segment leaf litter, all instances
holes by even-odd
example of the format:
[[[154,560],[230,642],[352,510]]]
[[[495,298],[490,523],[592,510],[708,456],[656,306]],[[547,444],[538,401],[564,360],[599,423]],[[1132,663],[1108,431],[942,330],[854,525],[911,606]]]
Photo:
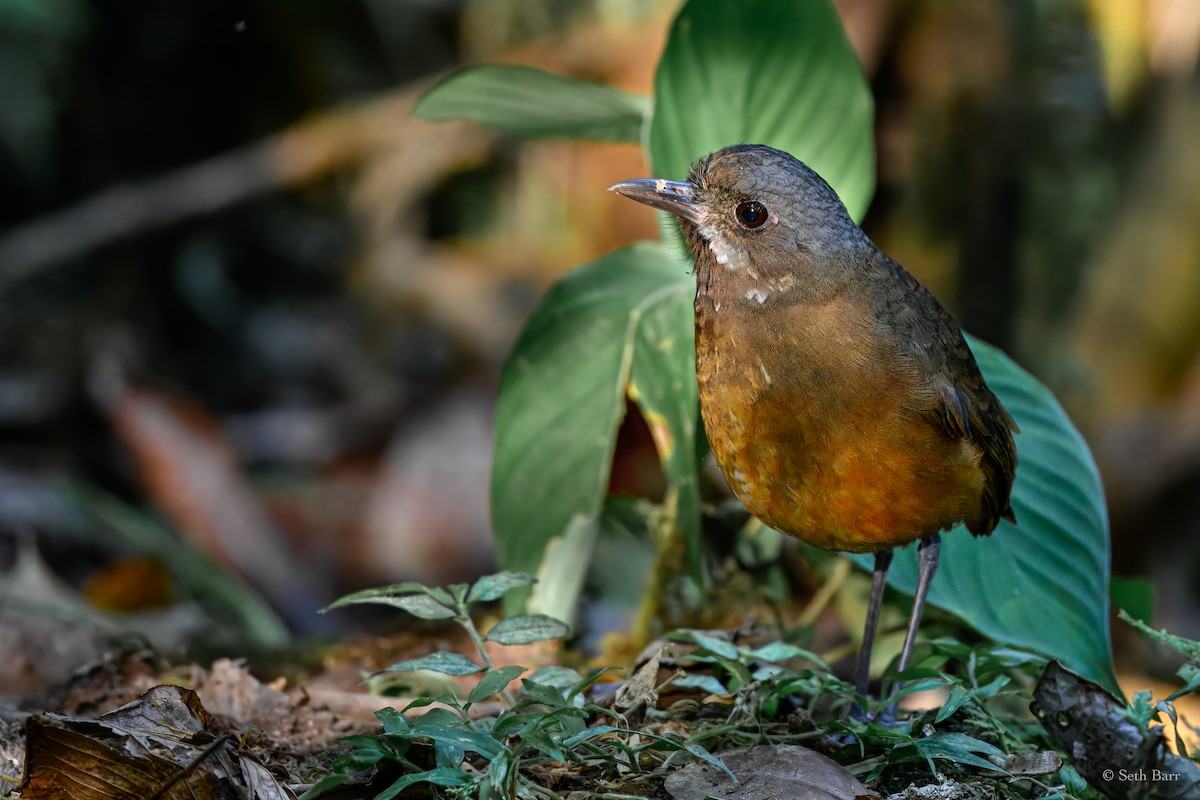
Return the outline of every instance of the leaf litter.
[[[558,651],[524,639],[559,635],[563,628],[538,617],[515,617],[499,630],[517,633],[514,647],[486,641],[474,626],[470,605],[527,582],[507,578],[479,585],[428,589],[409,584],[392,587],[402,598],[422,593],[452,612],[431,624],[458,624],[479,647],[469,658],[480,670],[456,677],[452,665],[413,653],[406,663],[431,665],[447,678],[439,694],[409,699],[365,694],[317,676],[304,686],[259,682],[241,663],[220,659],[208,671],[193,667],[164,672],[142,653],[110,657],[75,675],[64,690],[35,699],[40,714],[0,712],[0,768],[20,798],[81,797],[243,797],[249,798],[400,797],[427,785],[436,796],[626,797],[830,800],[885,796],[888,800],[1093,799],[1096,786],[1115,798],[1195,798],[1195,761],[1167,751],[1160,729],[1149,725],[1161,713],[1178,720],[1170,698],[1154,703],[1147,695],[1126,707],[1099,687],[1039,658],[1000,647],[971,647],[947,638],[926,643],[922,658],[877,700],[858,696],[817,656],[794,643],[750,640],[738,632],[683,630],[644,649],[641,664],[622,683],[607,669],[581,673],[557,662]],[[1108,785],[1095,767],[1104,763],[1180,774],[1179,780]],[[896,701],[923,686],[942,687],[940,708],[892,712]],[[1022,708],[1034,696],[1040,725]],[[353,602],[380,602],[379,591]],[[510,655],[537,668],[508,663]]]

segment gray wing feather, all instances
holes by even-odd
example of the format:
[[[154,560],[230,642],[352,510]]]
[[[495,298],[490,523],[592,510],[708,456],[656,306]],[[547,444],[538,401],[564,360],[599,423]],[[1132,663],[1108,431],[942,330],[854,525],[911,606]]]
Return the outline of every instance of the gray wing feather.
[[[878,321],[892,328],[900,356],[912,360],[920,369],[921,374],[930,376],[934,407],[927,410],[948,436],[973,442],[980,446],[985,483],[979,525],[969,529],[978,536],[990,533],[1002,518],[1015,522],[1009,499],[1018,458],[1012,434],[1019,431],[1017,425],[987,385],[958,325],[940,303],[909,273],[885,255],[880,254],[880,276],[892,290],[876,292],[875,314]],[[898,279],[907,291],[896,292],[894,287]]]

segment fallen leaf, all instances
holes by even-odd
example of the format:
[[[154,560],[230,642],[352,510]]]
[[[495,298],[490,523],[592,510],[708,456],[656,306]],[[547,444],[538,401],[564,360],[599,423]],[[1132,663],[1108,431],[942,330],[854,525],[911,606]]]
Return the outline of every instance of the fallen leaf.
[[[613,709],[628,714],[640,708],[653,709],[657,707],[659,695],[658,688],[658,674],[660,666],[662,649],[651,656],[636,672],[631,679],[616,690],[613,699]]]
[[[232,793],[250,800],[287,800],[290,796],[261,764],[239,748],[236,738],[210,734],[211,718],[194,691],[180,687],[156,686],[134,701],[94,720],[49,713],[31,716],[26,723],[26,765],[21,791],[22,800],[105,800],[159,796],[165,800],[220,800]]]
[[[1200,800],[1200,764],[1167,751],[1160,725],[1147,730],[1140,727],[1124,714],[1126,706],[1097,685],[1072,672],[1056,661],[1051,661],[1036,686],[1031,710],[1058,746],[1064,750],[1081,776],[1102,793],[1115,800],[1151,800],[1156,797],[1177,800]]]
[[[851,800],[864,796],[874,798],[878,797],[843,767],[825,755],[797,745],[760,745],[747,749],[714,753],[738,779],[737,783],[709,764],[693,763],[668,775],[664,787],[675,800],[702,800],[713,796],[731,800]]]

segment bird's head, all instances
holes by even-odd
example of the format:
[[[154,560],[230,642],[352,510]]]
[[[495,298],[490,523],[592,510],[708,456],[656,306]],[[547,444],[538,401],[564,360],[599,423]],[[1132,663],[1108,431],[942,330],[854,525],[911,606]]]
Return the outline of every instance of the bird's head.
[[[769,267],[833,253],[842,248],[857,245],[866,239],[830,186],[810,168],[787,153],[762,145],[738,145],[721,149],[695,162],[686,181],[643,179],[624,181],[610,188],[617,193],[680,217],[697,265],[703,269],[706,249],[718,265],[731,269],[751,268],[764,273],[775,272]]]

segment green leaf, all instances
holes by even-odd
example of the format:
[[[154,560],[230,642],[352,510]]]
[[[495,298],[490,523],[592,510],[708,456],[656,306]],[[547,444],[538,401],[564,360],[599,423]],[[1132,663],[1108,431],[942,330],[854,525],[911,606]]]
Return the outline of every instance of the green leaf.
[[[594,545],[578,552],[588,560],[583,564],[590,593],[594,596],[602,597],[610,604],[614,614],[633,616],[652,579],[656,556],[661,555],[662,535],[677,519],[676,506],[669,508],[625,494],[607,496],[598,520],[590,526],[595,533]],[[575,621],[570,617],[553,611],[537,602],[543,591],[540,584],[535,591],[529,610],[548,613],[570,623]],[[546,559],[541,574],[547,577],[546,584],[559,580],[558,576],[551,578],[548,573],[556,559]],[[565,548],[567,541],[564,537],[556,547],[556,551]],[[581,591],[583,584],[581,580],[578,585]]]
[[[456,769],[460,767],[467,751],[456,741],[434,740],[435,763],[438,768]]]
[[[334,762],[334,769],[342,772],[359,771],[372,767],[382,760],[394,758],[396,754],[388,742],[372,736],[359,735],[355,736],[345,737],[339,740],[343,744],[349,745],[352,749]]]
[[[915,739],[913,743],[918,751],[927,759],[940,759],[981,768],[995,772],[1005,773],[1004,769],[989,761],[976,755],[978,753],[1003,758],[1005,754],[1002,750],[988,743],[961,733],[940,733],[927,737]]]
[[[540,683],[530,679],[522,679],[523,692],[530,700],[555,708],[563,707],[566,702],[565,692],[557,687],[547,684]]]
[[[1184,681],[1184,686],[1166,698],[1166,702],[1172,702],[1183,696],[1196,692],[1200,689],[1200,667],[1190,663],[1186,663],[1177,671],[1177,675]]]
[[[1011,682],[1011,678],[1006,675],[1000,675],[984,686],[979,687],[978,693],[981,698],[990,699],[994,697],[1007,685]]]
[[[881,705],[885,707],[896,704],[901,699],[920,692],[944,688],[948,683],[948,679],[940,676],[913,679],[917,677],[911,674],[914,670],[909,670],[904,673],[903,681],[898,687]]]
[[[725,659],[736,660],[739,654],[736,646],[725,640],[714,637],[698,631],[680,631],[668,635],[668,638],[690,641],[696,644],[701,648],[710,652],[715,655]]]
[[[955,685],[951,690],[946,701],[938,711],[934,721],[935,726],[951,716],[974,697],[974,692],[959,685]]]
[[[478,797],[482,800],[491,800],[501,798],[506,798],[512,795],[513,773],[516,766],[517,757],[511,749],[505,749],[489,763],[485,779],[486,783],[481,785]]]
[[[382,755],[386,755],[386,743],[377,737],[362,734],[343,737],[338,740],[341,743],[362,751],[377,751]]]
[[[1131,699],[1128,708],[1120,710],[1122,714],[1143,730],[1148,728],[1150,723],[1158,719],[1158,711],[1153,701],[1152,694],[1149,690],[1142,690],[1135,693]]]
[[[459,769],[441,767],[423,772],[411,773],[400,778],[383,791],[375,796],[375,800],[391,800],[396,797],[407,788],[418,783],[428,783],[439,786],[448,787],[460,787],[468,785],[472,782],[471,776]]]
[[[576,622],[578,602],[593,564],[597,538],[604,515],[598,518],[578,513],[573,515],[560,536],[555,538],[545,550],[538,572],[538,582],[530,594],[526,607],[527,611],[547,614],[572,625]],[[604,509],[608,508],[611,498],[606,498]]]
[[[1003,520],[990,538],[973,538],[961,525],[943,536],[940,566],[930,589],[929,602],[952,612],[992,639],[1055,657],[1076,672],[1120,695],[1112,667],[1108,620],[1109,530],[1103,491],[1096,466],[1086,444],[1050,391],[996,348],[967,337],[986,380],[1022,429],[1016,440],[1019,462],[1012,497],[1017,526]],[[888,583],[911,594],[916,582],[916,547],[897,549]],[[863,555],[853,557],[859,565],[870,570],[873,558]]]
[[[674,687],[685,688],[695,688],[713,695],[725,696],[731,694],[725,685],[716,677],[709,674],[695,673],[693,674],[682,674],[670,679],[669,684]]]
[[[346,782],[350,776],[345,774],[333,774],[325,777],[316,783],[299,798],[299,800],[313,800],[318,797],[327,790],[340,786]]]
[[[493,726],[489,732],[494,738],[504,741],[515,735],[519,735],[525,728],[533,726],[544,716],[540,711],[522,713],[515,710],[509,710],[502,714],[494,720]]]
[[[489,64],[466,68],[447,77],[419,98],[412,111],[414,117],[433,121],[461,119],[474,121],[499,134],[536,139],[577,139],[598,141],[639,142],[650,99],[606,85],[577,79],[526,66]]]
[[[534,729],[525,732],[522,737],[523,743],[535,749],[549,758],[564,763],[570,763],[578,760],[577,756],[574,760],[563,747],[560,741],[546,731]]]
[[[517,645],[566,637],[571,633],[569,627],[559,620],[542,614],[525,614],[503,619],[492,627],[484,638],[504,645]]]
[[[535,670],[529,677],[530,681],[553,687],[565,695],[569,692],[578,692],[581,685],[586,682],[576,670],[558,665],[546,665]]]
[[[368,603],[389,605],[401,608],[418,616],[422,615],[412,608],[429,613],[436,613],[434,607],[439,605],[453,607],[455,603],[451,594],[438,587],[429,587],[419,583],[408,582],[362,590],[342,597],[327,607],[325,611],[350,605]],[[431,619],[446,618],[457,615],[451,608],[446,608],[450,613],[444,616],[426,617]],[[425,598],[425,600],[415,600],[411,598]]]
[[[399,662],[387,667],[385,671],[402,671],[429,670],[455,676],[463,676],[480,672],[485,669],[465,656],[460,654],[447,652],[438,652],[418,659]]]
[[[682,748],[698,760],[711,766],[716,768],[735,781],[739,780],[719,758],[700,745],[690,742],[682,743]]]
[[[448,708],[435,707],[430,709],[412,721],[408,730],[397,733],[411,738],[427,735],[430,729],[457,728],[463,724],[463,717]],[[416,706],[414,701],[408,708]],[[436,698],[431,702],[438,702]]]
[[[397,597],[380,597],[365,602],[369,602],[388,605],[401,609],[419,618],[432,620],[453,618],[458,615],[454,609],[448,608],[427,595],[409,595]]]
[[[531,586],[536,582],[535,578],[528,574],[510,571],[502,572],[482,577],[472,585],[466,599],[467,603],[488,602],[498,599],[513,589]]]
[[[810,651],[781,641],[777,641],[748,652],[751,658],[769,662],[780,662],[798,658],[811,662],[826,671],[830,670],[829,666],[821,657]]]
[[[675,19],[655,75],[655,100],[649,130],[649,151],[656,178],[684,179],[692,162],[717,149],[739,143],[765,144],[786,151],[809,165],[836,190],[854,219],[862,219],[874,191],[873,104],[869,85],[842,28],[837,12],[827,0],[782,3],[777,0],[688,0]]]
[[[436,743],[478,753],[489,760],[495,757],[504,749],[504,745],[489,735],[460,726],[449,726],[435,723],[425,724],[425,717],[413,723],[412,732],[413,737],[427,737]]]
[[[467,700],[467,704],[473,704],[502,691],[514,680],[525,671],[525,667],[513,665],[490,671],[481,678],[479,682],[470,693]]]
[[[617,251],[569,273],[551,289],[525,327],[504,369],[496,409],[497,438],[490,492],[498,561],[504,568],[536,573],[548,545],[563,534],[575,514],[593,520],[600,514],[606,492],[617,428],[624,414],[626,392],[642,321],[664,305],[690,306],[695,284],[687,275],[690,269],[660,243],[641,243]],[[678,334],[690,338],[690,324]]]
[[[721,760],[702,746],[692,741],[682,741],[669,737],[652,734],[644,730],[634,730],[622,728],[616,728],[612,730],[642,737],[649,742],[649,747],[656,749],[660,747],[669,750],[682,750],[687,752],[697,759],[714,767],[737,783],[738,779]]]
[[[682,296],[674,302],[657,303],[645,309],[634,336],[633,357],[629,395],[637,404],[650,430],[670,489],[668,499],[686,543],[690,571],[699,586],[702,581],[700,535],[701,513],[697,453],[697,429],[700,424],[698,391],[694,362],[694,312],[689,293],[687,303]]]
[[[1081,777],[1074,767],[1065,764],[1058,772],[1059,777],[1063,784],[1065,789],[1072,795],[1078,797],[1082,796],[1088,785],[1085,779]]]
[[[406,717],[393,707],[389,706],[375,712],[375,716],[381,722],[385,734],[400,733],[408,730],[410,725]]]
[[[579,744],[598,738],[609,735],[615,732],[620,732],[621,729],[606,725],[596,725],[568,738],[563,741],[563,746],[571,750],[575,749]]]

